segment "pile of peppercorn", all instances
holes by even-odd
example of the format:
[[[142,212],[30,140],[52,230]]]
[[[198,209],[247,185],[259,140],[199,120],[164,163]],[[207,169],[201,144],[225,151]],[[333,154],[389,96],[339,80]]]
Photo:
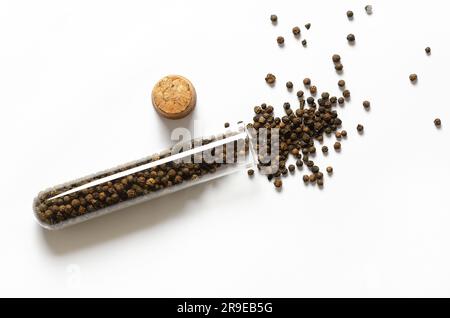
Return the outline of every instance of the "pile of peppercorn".
[[[324,183],[324,176],[320,169],[311,158],[317,153],[315,142],[322,143],[325,135],[330,136],[334,133],[337,140],[334,144],[334,149],[339,152],[341,148],[340,140],[348,134],[345,130],[340,131],[342,122],[334,108],[338,102],[345,103],[345,98],[339,100],[336,96],[332,96],[327,92],[323,92],[317,100],[312,96],[305,98],[305,93],[301,90],[296,93],[300,103],[298,109],[292,109],[290,103],[283,104],[285,115],[280,118],[275,116],[273,107],[265,104],[254,107],[254,113],[253,122],[248,124],[247,128],[256,132],[256,148],[258,155],[258,169],[267,175],[269,181],[274,180],[274,186],[279,189],[282,185],[281,176],[285,176],[295,171],[295,165],[286,165],[290,155],[295,159],[297,168],[302,170],[304,165],[311,172],[303,176],[304,183],[315,183],[322,187]],[[302,82],[312,95],[317,94],[317,88],[311,84],[311,80],[307,78]],[[279,135],[279,141],[272,144],[270,137],[271,129],[278,129]],[[259,144],[259,135],[263,128],[267,133],[266,144]],[[278,147],[278,156],[269,160],[263,154],[270,155],[274,147]],[[324,146],[321,149],[323,153],[328,153],[328,147]],[[329,166],[326,171],[331,174],[333,169]],[[253,176],[253,170],[248,174]],[[349,97],[349,93],[344,95]]]

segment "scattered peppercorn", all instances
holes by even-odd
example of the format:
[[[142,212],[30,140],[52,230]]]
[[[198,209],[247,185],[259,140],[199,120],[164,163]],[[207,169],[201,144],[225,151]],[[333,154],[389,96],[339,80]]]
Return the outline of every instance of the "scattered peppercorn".
[[[431,48],[430,47],[426,47],[425,50],[426,54],[429,54],[427,55],[431,54]]]
[[[291,81],[288,81],[287,83],[286,81],[286,85],[287,89],[291,90],[293,87],[293,83]]]
[[[311,95],[315,95],[317,92],[317,87],[313,85],[314,86],[310,86],[310,91]]]
[[[284,37],[280,36],[277,37],[277,42],[279,45],[283,45],[284,43]]]
[[[302,39],[302,44],[305,48],[307,45],[307,40],[305,39],[303,41]]]
[[[343,65],[341,63],[337,63],[335,66],[335,70],[339,72],[343,70]]]
[[[340,150],[341,148],[341,143],[339,142],[335,142],[334,147],[335,150]]]
[[[277,15],[273,14],[270,16],[270,19],[272,23],[276,23],[278,18],[277,19]]]
[[[409,77],[410,81],[414,83],[415,82],[416,82],[418,77],[417,74],[411,74]]]
[[[441,119],[438,118],[437,117],[434,121],[435,126],[439,128],[440,126],[441,128]]]
[[[347,138],[347,131],[346,130],[342,130],[341,132],[341,136],[345,138],[346,136]]]
[[[345,99],[349,99],[351,95],[350,91],[348,90],[344,90],[343,92],[343,96]]]
[[[367,100],[363,102],[363,106],[365,109],[369,109],[371,105],[369,101],[368,102]]]
[[[332,57],[332,61],[335,63],[341,62],[340,61],[341,59],[340,55],[336,54],[335,53]]]
[[[360,124],[358,124],[357,126],[357,130],[360,134],[361,133],[364,131],[364,126]]]
[[[339,80],[338,82],[338,86],[342,88],[343,87],[345,87],[345,83],[346,84],[344,80]]]
[[[282,180],[280,179],[276,179],[274,182],[274,186],[277,188],[281,188],[282,186]]]
[[[249,169],[247,172],[248,176],[253,176],[254,174],[254,170],[253,169]]]
[[[295,171],[295,166],[292,164],[291,163],[288,167],[288,169],[291,173]]]
[[[327,146],[323,146],[322,148],[322,152],[325,154],[328,153],[328,147]]]
[[[372,5],[366,5],[365,8],[366,13],[369,15],[371,15],[373,11],[373,9]]]
[[[268,85],[273,85],[275,83],[276,79],[275,75],[274,75],[270,73],[268,73],[265,78],[266,83],[270,84]]]
[[[333,172],[333,168],[330,166],[326,168],[326,170],[328,174],[332,174]]]
[[[295,26],[292,30],[292,31],[294,35],[295,36],[299,36],[301,32],[300,28],[297,26]]]
[[[355,35],[353,34],[348,34],[347,38],[348,42],[352,43],[355,42]]]
[[[338,102],[340,105],[344,104],[345,101],[343,97],[339,97],[341,98],[338,98]]]
[[[301,159],[297,159],[299,160],[296,160],[296,165],[299,169],[300,168],[303,166],[303,161]]]
[[[224,125],[225,129],[226,128],[230,127],[230,125],[227,121]]]
[[[353,18],[354,14],[353,11],[349,11],[351,10],[347,11],[347,13],[346,14],[349,19]]]
[[[300,91],[297,91],[297,96],[298,98],[302,98],[304,96],[304,92],[302,90],[298,90]]]
[[[311,80],[309,78],[305,78],[303,81],[303,83],[305,86],[309,86],[311,84]]]

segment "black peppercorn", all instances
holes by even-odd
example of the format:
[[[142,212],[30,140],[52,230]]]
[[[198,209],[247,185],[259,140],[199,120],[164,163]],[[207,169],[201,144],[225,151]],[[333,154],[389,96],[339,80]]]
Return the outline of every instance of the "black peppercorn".
[[[288,166],[288,170],[291,172],[294,172],[295,170],[295,166],[291,164]]]
[[[305,39],[302,40],[302,44],[305,48],[307,45],[307,40]]]
[[[278,18],[277,19],[277,15],[273,14],[270,16],[270,19],[272,23],[276,23]]]
[[[364,131],[364,126],[360,124],[358,124],[357,126],[357,130],[360,134],[361,133]]]
[[[347,99],[349,99],[351,95],[350,91],[348,90],[344,90],[343,93],[343,97]]]
[[[274,186],[277,188],[281,188],[282,186],[282,180],[280,179],[276,179],[274,182]]]
[[[306,25],[305,23],[305,27],[308,31],[310,29],[311,25],[311,23],[307,23]]]
[[[417,74],[411,74],[409,77],[409,78],[412,83],[415,83],[416,82],[418,78]]]
[[[309,78],[305,78],[303,81],[303,83],[305,86],[309,86],[311,84],[311,80]]]
[[[313,85],[314,86],[310,86],[310,91],[311,95],[315,95],[317,92],[317,87]]]
[[[441,128],[441,119],[438,118],[437,117],[434,121],[435,126],[439,128],[440,126]]]
[[[367,100],[363,102],[363,106],[365,109],[369,109],[371,105],[369,101],[368,102]]]
[[[302,98],[304,96],[304,92],[302,90],[298,90],[300,91],[297,91],[297,96],[298,98]]]
[[[326,168],[326,170],[328,174],[332,174],[333,172],[333,168],[330,166]]]
[[[279,45],[283,45],[284,43],[284,37],[280,36],[277,37],[277,42]]]
[[[430,47],[426,47],[425,50],[426,54],[429,54],[427,55],[431,54],[431,48]]]
[[[130,199],[136,197],[136,193],[135,190],[131,189],[127,191],[127,195],[129,199],[130,197]]]
[[[332,57],[332,61],[335,63],[339,63],[341,59],[340,55],[336,54],[335,53]]]
[[[299,27],[297,26],[295,26],[292,30],[292,31],[294,35],[295,36],[299,36],[301,32]]]
[[[303,161],[300,159],[299,158],[296,162],[296,166],[299,168],[301,168],[303,165]]]
[[[338,98],[338,102],[340,105],[344,104],[345,101],[343,97],[339,97],[341,98]]]
[[[353,43],[355,40],[355,35],[353,34],[349,34],[347,37],[348,42]]]
[[[78,208],[81,204],[80,200],[76,199],[74,199],[71,201],[71,205],[75,208]]]
[[[230,125],[227,121],[224,125],[225,128],[228,128]]]
[[[265,78],[266,83],[270,85],[274,84],[276,80],[276,79],[275,75],[274,75],[270,73],[268,73]]]
[[[352,19],[354,15],[353,11],[348,10],[346,14],[349,19]]]
[[[328,147],[327,146],[323,146],[322,148],[322,152],[325,154],[328,153]]]
[[[335,142],[334,145],[334,149],[336,150],[340,150],[341,148],[341,143],[339,142]]]
[[[303,179],[304,183],[306,183],[310,181],[310,179],[308,175],[303,175]]]
[[[289,80],[286,84],[287,89],[291,90],[293,87],[293,83],[290,81]]]
[[[346,84],[344,80],[339,80],[338,82],[338,86],[342,88],[343,87],[345,87],[345,83]]]
[[[253,176],[254,174],[254,170],[253,169],[249,169],[247,172],[248,176]]]
[[[335,66],[335,70],[339,72],[343,70],[343,65],[341,63],[337,63]]]

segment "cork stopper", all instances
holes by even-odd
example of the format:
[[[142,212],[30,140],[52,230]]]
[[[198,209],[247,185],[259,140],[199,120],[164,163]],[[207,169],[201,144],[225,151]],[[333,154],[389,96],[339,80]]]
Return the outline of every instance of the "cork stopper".
[[[170,75],[159,80],[152,90],[152,103],[158,113],[167,118],[172,119],[179,119],[185,117],[194,109],[196,102],[196,95],[195,88],[189,80],[179,75]]]

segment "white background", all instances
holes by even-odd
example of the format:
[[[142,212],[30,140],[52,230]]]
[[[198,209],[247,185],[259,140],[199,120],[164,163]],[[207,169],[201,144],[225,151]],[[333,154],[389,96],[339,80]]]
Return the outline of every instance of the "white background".
[[[2,144],[0,194],[0,296],[254,296],[450,296],[450,218],[448,181],[450,176],[450,105],[447,98],[450,61],[448,1],[373,1],[373,16],[366,15],[363,1],[0,1],[0,136]],[[263,175],[250,179],[242,172],[55,233],[41,229],[33,218],[31,206],[34,195],[45,188],[148,155],[169,145],[172,127],[191,127],[197,119],[207,133],[222,129],[224,122],[251,121],[253,106],[265,102],[274,105],[279,115],[283,101],[297,101],[283,86],[290,79],[298,90],[302,79],[310,76],[319,89],[340,94],[330,55],[340,53],[345,67],[343,77],[352,93],[352,101],[338,111],[349,134],[339,155],[332,150],[326,159],[319,154],[315,160],[323,168],[331,164],[336,171],[322,189],[303,185],[299,171],[284,180],[284,190],[277,193]],[[150,90],[160,77],[174,73],[190,78],[198,91],[198,103],[193,115],[179,121],[167,121],[158,116],[150,104]],[[306,49],[291,35],[291,27],[299,25],[309,45]],[[263,78],[270,71],[278,77],[276,88],[267,87]],[[351,32],[356,35],[356,46],[348,46],[345,36]],[[407,76],[415,71],[419,77],[418,85],[411,85]],[[285,36],[286,46],[280,49],[275,42],[278,35]],[[364,137],[355,133],[358,122],[366,126]],[[434,117],[442,118],[443,129],[434,128]],[[275,12],[280,22],[274,27],[268,18]],[[366,113],[361,104],[367,98],[373,107]],[[347,21],[346,10],[355,12],[354,21]],[[425,55],[425,46],[432,47],[432,56]],[[308,22],[313,24],[308,32],[303,25]],[[324,142],[332,148],[333,138]]]

